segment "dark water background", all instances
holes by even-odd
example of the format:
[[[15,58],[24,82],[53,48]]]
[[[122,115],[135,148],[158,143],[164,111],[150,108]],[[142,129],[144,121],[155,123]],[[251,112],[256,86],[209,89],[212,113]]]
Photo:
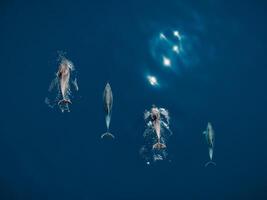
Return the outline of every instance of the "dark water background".
[[[266,25],[267,14],[265,1],[176,1],[172,0],[160,1],[142,0],[108,1],[30,1],[2,0],[0,4],[0,57],[1,77],[0,158],[0,199],[50,199],[115,199],[119,200],[148,199],[267,199],[267,168],[266,87],[267,82],[266,39],[267,32]],[[145,165],[138,152],[142,142],[142,133],[144,129],[143,112],[153,104],[167,108],[171,116],[171,128],[174,133],[169,142],[169,150],[171,162],[161,163],[151,166]],[[191,50],[198,59],[184,70],[168,71],[159,66],[151,56],[151,38],[160,31],[173,28],[179,29],[186,34],[197,36],[196,48]],[[57,50],[67,51],[67,57],[73,61],[78,71],[80,91],[79,96],[71,107],[71,113],[63,114],[57,109],[49,109],[44,102],[48,87],[57,68]],[[101,141],[99,137],[105,130],[102,96],[103,89],[107,80],[111,83],[114,95],[114,107],[110,130],[118,137],[114,142]],[[206,142],[201,134],[208,121],[212,121],[216,134],[215,160],[218,166],[205,168],[204,163],[208,160]],[[159,77],[165,87],[155,88],[150,86],[145,78],[147,71],[151,71]]]

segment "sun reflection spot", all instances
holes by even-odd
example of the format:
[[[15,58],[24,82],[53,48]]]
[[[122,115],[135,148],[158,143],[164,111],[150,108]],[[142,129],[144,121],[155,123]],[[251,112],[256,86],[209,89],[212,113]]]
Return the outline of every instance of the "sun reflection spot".
[[[158,85],[158,82],[155,76],[147,76],[147,78],[149,82],[152,86],[154,86]]]
[[[162,33],[160,33],[160,37],[159,35],[160,39],[162,39],[167,40],[166,36]]]
[[[168,58],[164,56],[163,57],[163,65],[167,67],[171,66],[171,60]]]
[[[173,35],[179,39],[180,40],[181,39],[181,35],[180,35],[179,31],[173,31]]]
[[[179,51],[179,46],[178,45],[174,45],[172,49],[172,50],[178,54],[179,54],[180,50]]]

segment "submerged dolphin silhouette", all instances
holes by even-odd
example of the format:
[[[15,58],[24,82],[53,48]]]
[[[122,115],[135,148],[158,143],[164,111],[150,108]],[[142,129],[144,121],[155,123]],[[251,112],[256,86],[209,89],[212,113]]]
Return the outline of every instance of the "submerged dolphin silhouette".
[[[110,138],[115,138],[115,136],[109,132],[110,123],[111,119],[112,110],[113,102],[113,96],[110,84],[108,83],[107,83],[104,90],[103,96],[104,108],[106,116],[105,117],[106,125],[107,129],[106,133],[102,134],[101,137],[102,138],[106,137],[107,136],[112,137]]]

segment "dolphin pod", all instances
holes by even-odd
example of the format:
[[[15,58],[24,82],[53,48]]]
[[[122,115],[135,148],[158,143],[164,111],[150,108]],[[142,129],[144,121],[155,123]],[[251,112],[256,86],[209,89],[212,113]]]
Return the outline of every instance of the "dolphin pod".
[[[146,123],[145,133],[143,134],[144,140],[148,143],[141,148],[140,152],[146,160],[148,164],[153,161],[163,160],[167,158],[167,141],[172,134],[172,132],[169,127],[170,123],[169,111],[164,108],[159,108],[152,104],[152,107],[144,112],[144,119]],[[77,80],[74,73],[75,70],[72,62],[62,55],[60,55],[59,60],[58,70],[55,77],[51,83],[49,88],[49,92],[55,91],[56,96],[51,98],[46,97],[45,102],[52,108],[57,104],[62,112],[70,112],[69,107],[72,103],[71,99],[73,98],[73,91],[78,91],[78,87]],[[110,131],[110,126],[112,114],[113,102],[113,94],[110,83],[107,82],[104,89],[103,94],[103,104],[105,116],[106,132],[101,135],[101,139],[108,138],[115,139],[115,137]],[[213,160],[214,155],[215,133],[211,123],[209,121],[206,128],[203,132],[208,148],[209,161],[205,163],[205,167],[212,165],[216,166],[216,164]],[[73,90],[71,86],[75,88]]]

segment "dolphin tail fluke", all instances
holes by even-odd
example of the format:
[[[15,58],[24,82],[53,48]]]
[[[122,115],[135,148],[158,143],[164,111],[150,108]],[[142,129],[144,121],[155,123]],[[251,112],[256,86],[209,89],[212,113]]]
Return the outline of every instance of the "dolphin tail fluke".
[[[61,109],[62,113],[66,111],[69,112],[70,112],[69,108],[69,104],[73,104],[72,103],[69,99],[63,99],[59,101],[58,104],[59,108]]]
[[[205,167],[209,166],[210,165],[216,166],[216,163],[212,161],[208,161],[205,165]]]
[[[158,142],[157,143],[153,145],[153,149],[162,149],[166,148],[166,145],[162,143]]]
[[[101,139],[106,138],[116,139],[115,138],[115,136],[109,132],[107,132],[101,135]]]

